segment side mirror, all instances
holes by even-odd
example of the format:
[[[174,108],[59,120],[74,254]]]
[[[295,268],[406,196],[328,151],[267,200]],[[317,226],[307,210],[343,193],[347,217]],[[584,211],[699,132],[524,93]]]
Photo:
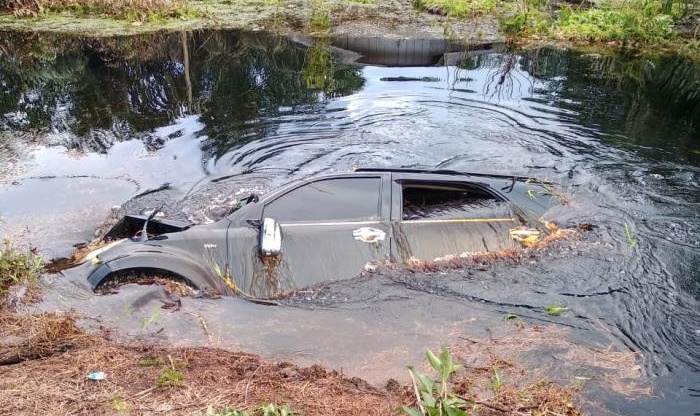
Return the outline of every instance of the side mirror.
[[[264,218],[260,231],[260,239],[259,244],[262,256],[273,256],[278,255],[281,251],[282,233],[279,225],[273,218]]]

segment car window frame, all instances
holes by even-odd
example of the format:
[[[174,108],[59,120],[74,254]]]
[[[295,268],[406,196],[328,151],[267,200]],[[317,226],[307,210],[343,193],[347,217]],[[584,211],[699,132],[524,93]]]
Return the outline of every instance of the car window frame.
[[[385,185],[385,174],[369,174],[341,176],[330,176],[315,178],[311,181],[306,181],[282,190],[266,199],[262,203],[262,211],[261,218],[265,218],[268,206],[288,194],[306,186],[314,185],[312,184],[330,180],[339,180],[365,179],[369,178],[378,180],[379,184],[377,194],[377,215],[376,219],[336,220],[290,220],[282,221],[272,217],[283,226],[320,225],[368,224],[376,224],[382,222],[384,217],[385,203],[384,199]]]
[[[509,200],[489,186],[482,183],[459,180],[459,181],[446,179],[441,180],[413,178],[407,177],[400,177],[398,178],[392,178],[392,194],[398,193],[398,200],[392,211],[392,222],[397,222],[403,224],[459,223],[484,221],[489,222],[506,222],[513,221],[513,217],[507,218],[471,218],[467,217],[450,219],[440,218],[404,219],[403,216],[404,184],[417,184],[429,186],[461,187],[463,188],[470,187],[481,191],[491,196],[500,202],[508,202]]]

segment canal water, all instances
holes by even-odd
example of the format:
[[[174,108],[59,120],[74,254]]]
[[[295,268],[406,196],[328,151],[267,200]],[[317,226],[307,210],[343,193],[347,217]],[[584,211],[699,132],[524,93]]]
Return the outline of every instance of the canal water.
[[[253,304],[237,299],[185,299],[179,314],[159,310],[164,294],[158,287],[128,285],[117,294],[96,296],[85,287],[85,266],[49,278],[44,308],[75,309],[119,328],[126,339],[143,338],[185,345],[216,345],[304,363],[318,362],[379,382],[389,376],[405,376],[405,366],[417,362],[423,349],[506,331],[504,316],[517,315],[528,325],[554,331],[533,360],[577,362],[572,355],[542,353],[565,333],[571,348],[631,355],[631,361],[606,360],[601,371],[582,374],[561,372],[561,378],[632,380],[637,389],[610,389],[591,381],[592,414],[608,411],[624,414],[699,414],[700,404],[700,64],[678,57],[648,59],[556,49],[462,51],[462,46],[438,42],[347,38],[314,43],[240,32],[206,31],[117,38],[91,38],[0,32],[0,234],[36,247],[49,258],[70,255],[74,244],[85,243],[119,205],[133,213],[164,206],[169,216],[197,222],[216,221],[238,195],[267,190],[311,175],[368,166],[434,168],[533,176],[555,182],[568,202],[547,216],[564,227],[588,222],[593,230],[519,263],[505,262],[482,268],[433,272],[385,271],[306,290],[274,307]],[[561,317],[544,313],[549,304],[569,308]],[[624,377],[613,367],[621,362],[635,370]]]

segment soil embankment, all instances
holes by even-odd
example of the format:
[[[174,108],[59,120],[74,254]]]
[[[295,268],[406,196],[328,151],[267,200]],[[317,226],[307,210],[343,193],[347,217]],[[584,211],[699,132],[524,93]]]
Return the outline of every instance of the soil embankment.
[[[372,2],[357,2],[349,0],[325,0],[320,6],[304,0],[275,1],[219,0],[212,2],[191,2],[191,7],[198,12],[184,19],[133,20],[108,18],[103,16],[77,16],[73,13],[47,13],[31,18],[19,18],[9,14],[0,15],[0,29],[23,30],[81,34],[93,36],[113,36],[146,33],[164,30],[233,29],[256,31],[262,30],[284,34],[299,33],[339,36],[357,36],[414,39],[456,39],[477,44],[501,42],[506,39],[499,33],[497,20],[494,15],[470,19],[450,19],[443,15],[417,11],[410,0],[379,0]],[[324,22],[313,21],[318,14],[324,16]]]

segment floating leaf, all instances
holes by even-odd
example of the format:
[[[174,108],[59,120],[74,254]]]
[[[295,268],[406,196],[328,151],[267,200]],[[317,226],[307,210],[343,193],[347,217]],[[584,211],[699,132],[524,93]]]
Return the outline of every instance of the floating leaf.
[[[562,314],[564,312],[569,310],[569,308],[559,306],[551,305],[546,307],[546,313],[551,316],[558,316]]]

